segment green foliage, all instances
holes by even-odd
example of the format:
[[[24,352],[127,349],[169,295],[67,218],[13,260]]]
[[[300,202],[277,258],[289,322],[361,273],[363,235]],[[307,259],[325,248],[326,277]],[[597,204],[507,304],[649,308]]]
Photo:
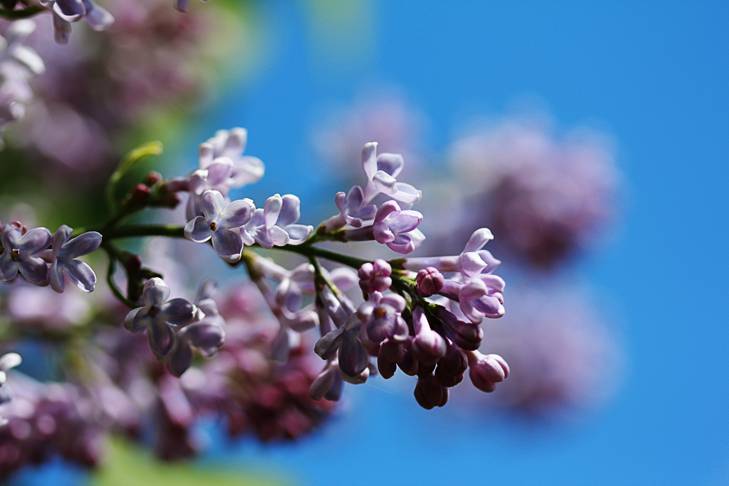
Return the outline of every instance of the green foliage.
[[[111,440],[109,444],[109,453],[102,469],[93,475],[90,482],[91,486],[162,486],[166,485],[183,486],[199,486],[204,485],[227,486],[279,486],[286,483],[280,480],[228,470],[217,468],[198,466],[189,463],[175,464],[163,463],[155,459],[140,448],[122,440]]]

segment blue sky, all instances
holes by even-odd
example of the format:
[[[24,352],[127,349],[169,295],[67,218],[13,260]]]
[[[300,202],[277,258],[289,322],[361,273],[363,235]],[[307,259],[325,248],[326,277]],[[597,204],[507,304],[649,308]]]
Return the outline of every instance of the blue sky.
[[[224,455],[222,461],[261,468],[276,467],[312,485],[367,484],[382,478],[384,484],[443,484],[469,480],[499,484],[727,484],[729,480],[729,383],[726,376],[729,333],[726,307],[729,297],[724,251],[728,246],[726,190],[729,168],[729,2],[497,2],[381,1],[360,5],[355,14],[323,29],[299,3],[269,1],[258,20],[266,55],[253,78],[230,90],[204,115],[195,130],[201,137],[217,127],[244,125],[251,131],[250,151],[268,161],[268,181],[256,187],[260,197],[271,191],[294,191],[313,201],[321,184],[308,139],[322,104],[346,103],[368,86],[383,84],[397,87],[432,120],[430,144],[439,151],[467,115],[504,113],[516,99],[537,97],[563,128],[586,123],[600,127],[615,136],[625,188],[621,202],[623,217],[613,236],[578,268],[583,280],[610,298],[614,320],[620,321],[629,367],[616,400],[578,424],[539,432],[460,415],[451,411],[426,412],[415,408],[409,393],[386,383],[352,391],[350,409],[320,436],[294,447],[268,448],[247,443]],[[351,38],[336,42],[332,31],[349,32]]]

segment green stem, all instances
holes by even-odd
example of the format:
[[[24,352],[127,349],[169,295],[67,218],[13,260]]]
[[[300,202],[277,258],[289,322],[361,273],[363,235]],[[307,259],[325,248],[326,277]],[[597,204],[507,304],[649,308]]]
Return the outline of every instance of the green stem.
[[[176,225],[125,225],[101,231],[106,242],[107,241],[117,239],[150,236],[157,236],[179,238],[184,238],[184,227]]]

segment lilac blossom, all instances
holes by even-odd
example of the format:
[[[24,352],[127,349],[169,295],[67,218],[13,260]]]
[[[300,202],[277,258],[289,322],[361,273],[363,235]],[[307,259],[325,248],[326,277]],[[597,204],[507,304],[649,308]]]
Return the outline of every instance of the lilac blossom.
[[[5,225],[2,234],[1,240],[2,253],[0,253],[0,280],[11,283],[19,275],[28,282],[35,285],[48,285],[48,266],[42,257],[51,242],[51,235],[48,229],[40,227],[31,229],[24,233],[16,227],[11,225]]]
[[[212,138],[201,144],[199,152],[199,168],[189,176],[190,195],[187,208],[187,215],[189,219],[199,214],[198,202],[203,193],[208,190],[216,190],[226,197],[231,189],[241,187],[258,181],[264,175],[264,166],[262,161],[256,157],[243,155],[247,139],[247,130],[243,128],[236,128],[229,130],[220,130]]]
[[[219,312],[217,304],[213,297],[215,286],[210,281],[201,286],[196,297],[195,304],[203,316],[200,320],[184,326],[175,334],[174,343],[166,360],[167,367],[175,376],[180,376],[191,366],[194,349],[202,355],[207,358],[214,356],[222,346],[225,338],[225,321]]]
[[[102,244],[102,235],[96,231],[86,232],[71,239],[73,230],[65,225],[61,225],[53,236],[51,253],[52,262],[49,268],[49,278],[51,287],[57,292],[62,293],[65,287],[65,277],[67,276],[77,287],[86,292],[93,292],[96,282],[96,276],[92,268],[84,262],[77,258],[95,251]]]
[[[208,190],[203,193],[198,204],[199,209],[202,214],[189,220],[185,226],[185,235],[188,239],[200,243],[211,241],[213,247],[218,255],[227,261],[233,262],[239,260],[244,244],[240,228],[250,221],[255,210],[253,202],[249,199],[233,201],[226,201],[221,192]]]
[[[276,194],[267,199],[263,207],[256,210],[250,221],[241,231],[244,242],[248,245],[256,243],[265,248],[270,248],[274,246],[299,245],[305,242],[313,230],[312,226],[308,225],[296,224],[300,217],[300,201],[298,197],[291,194],[282,195]]]
[[[335,202],[339,210],[339,215],[329,219],[325,224],[329,229],[335,229],[347,225],[357,229],[373,222],[380,204],[389,201],[394,201],[401,204],[405,209],[409,209],[412,205],[421,198],[421,192],[408,183],[398,182],[397,178],[403,169],[404,161],[401,155],[385,153],[377,155],[377,142],[368,142],[362,150],[362,165],[368,182],[364,186],[354,185],[347,193],[338,192],[335,197]]]
[[[379,208],[375,217],[373,228],[373,232],[375,240],[380,243],[385,244],[393,251],[404,254],[411,253],[426,237],[416,228],[422,220],[422,214],[416,211],[408,210],[401,210],[399,205],[394,201],[388,201]]]
[[[372,292],[367,300],[357,309],[357,315],[365,327],[367,335],[370,341],[378,344],[387,339],[395,341],[404,341],[409,335],[408,327],[402,316],[402,312],[406,307],[406,302],[404,298],[398,294],[392,293],[383,294],[379,292]]]
[[[71,24],[84,19],[91,28],[98,31],[104,30],[114,22],[114,17],[105,9],[95,4],[93,0],[40,0],[40,4],[51,10],[53,15],[53,23],[56,43],[67,44],[71,31]]]
[[[176,331],[184,326],[200,320],[203,316],[199,308],[185,299],[179,298],[169,299],[170,289],[161,278],[153,278],[145,282],[141,301],[143,305],[130,311],[125,318],[124,325],[127,329],[133,332],[139,332],[146,331],[150,347],[157,357],[162,358],[166,357],[174,345]]]

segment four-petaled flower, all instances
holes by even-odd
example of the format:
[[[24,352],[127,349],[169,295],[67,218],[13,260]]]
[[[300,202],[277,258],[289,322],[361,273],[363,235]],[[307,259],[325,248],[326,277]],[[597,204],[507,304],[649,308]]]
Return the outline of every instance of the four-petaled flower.
[[[298,245],[305,242],[313,230],[313,226],[296,224],[300,217],[300,201],[298,197],[291,194],[282,195],[276,194],[267,199],[263,208],[257,209],[251,220],[243,229],[241,233],[246,244],[250,245],[255,242],[266,248],[272,248],[273,246]]]
[[[416,228],[422,221],[422,214],[416,211],[410,210],[402,210],[396,201],[388,201],[379,208],[376,214],[373,226],[373,232],[375,240],[380,243],[385,244],[392,250],[402,254],[406,254],[412,252],[425,238],[422,232]]]
[[[175,338],[175,331],[204,317],[199,308],[185,299],[179,298],[169,299],[170,289],[161,278],[153,278],[145,282],[142,294],[142,306],[131,310],[127,315],[124,322],[125,327],[132,332],[141,332],[146,330],[150,347],[159,358],[164,358],[172,349]]]
[[[403,318],[402,313],[406,306],[406,302],[404,298],[398,294],[392,293],[383,294],[379,292],[371,292],[369,299],[362,304],[357,311],[357,315],[365,327],[368,339],[374,343],[378,344],[386,339],[390,339],[394,341],[404,341],[408,336],[409,332],[407,324]]]
[[[226,201],[222,194],[217,191],[206,191],[200,199],[199,206],[202,214],[188,221],[185,227],[185,236],[192,241],[202,243],[212,240],[212,245],[218,255],[227,261],[232,262],[239,260],[243,249],[243,239],[240,228],[250,221],[255,209],[253,203],[249,198],[230,202]]]
[[[74,238],[70,238],[73,229],[63,224],[56,232],[53,237],[51,253],[52,253],[52,262],[49,269],[49,279],[51,287],[57,292],[63,292],[65,287],[65,278],[66,274],[82,291],[91,292],[95,289],[96,277],[92,267],[77,258],[95,251],[101,244],[103,235],[94,231],[84,233]]]
[[[6,225],[2,235],[2,253],[0,253],[0,280],[7,282],[13,281],[19,274],[28,282],[37,285],[46,285],[48,281],[48,271],[46,262],[42,259],[42,254],[47,248],[51,240],[51,233],[45,228],[35,228],[28,230],[24,235],[16,226]]]
[[[382,194],[409,207],[421,198],[421,192],[409,184],[396,181],[405,163],[401,155],[388,153],[377,154],[377,142],[369,142],[364,145],[362,152],[362,165],[368,181],[364,189],[364,199],[371,202],[376,196]]]

